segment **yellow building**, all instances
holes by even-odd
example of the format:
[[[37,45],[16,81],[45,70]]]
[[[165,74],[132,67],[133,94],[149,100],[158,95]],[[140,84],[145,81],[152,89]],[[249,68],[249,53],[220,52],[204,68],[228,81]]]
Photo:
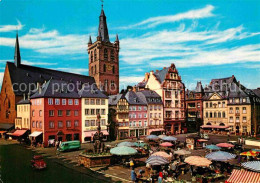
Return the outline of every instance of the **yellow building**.
[[[127,93],[125,93],[121,94],[113,95],[109,96],[109,106],[114,109],[116,110],[116,121],[118,125],[118,129],[117,136],[118,139],[123,139],[129,137],[129,104],[125,97],[125,94]]]
[[[25,96],[24,99],[23,99],[17,103],[17,117],[15,119],[15,129],[25,129],[29,130],[31,129],[30,118],[30,101],[29,99],[25,99]]]
[[[82,89],[79,93],[82,98],[81,101],[82,110],[81,108],[82,122],[82,143],[90,141],[94,140],[93,139],[93,137],[97,130],[98,125],[97,116],[99,113],[101,117],[100,122],[100,124],[102,133],[107,137],[109,135],[107,131],[108,117],[108,97],[99,90],[97,89],[90,89],[86,87],[84,88],[86,89]]]
[[[228,119],[227,115],[228,111],[227,104],[227,99],[226,99],[219,94],[217,93],[212,93],[214,94],[210,94],[207,98],[204,98],[203,105],[203,113],[204,125],[213,126],[215,126],[213,128],[214,130],[224,128],[224,127],[228,128]]]

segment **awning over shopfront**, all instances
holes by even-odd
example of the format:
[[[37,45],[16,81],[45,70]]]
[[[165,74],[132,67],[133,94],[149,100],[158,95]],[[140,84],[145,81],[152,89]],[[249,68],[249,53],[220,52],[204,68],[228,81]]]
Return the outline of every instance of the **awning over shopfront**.
[[[201,128],[209,128],[220,129],[224,129],[229,128],[229,126],[225,126],[211,125],[202,125]]]
[[[239,170],[234,169],[231,174],[231,176],[224,182],[229,183],[259,183],[260,181],[260,173],[252,172],[251,171]]]
[[[85,131],[84,133],[85,137],[90,137],[94,136],[94,134],[98,131]],[[104,134],[102,135],[108,136],[109,134],[106,130],[102,130],[100,131]]]
[[[27,130],[16,130],[13,134],[12,132],[12,136],[17,136],[17,137],[21,136],[25,134]]]
[[[32,137],[36,137],[42,134],[42,132],[40,131],[34,131],[33,133],[28,136]]]
[[[0,134],[3,134],[7,132],[8,131],[0,131]]]
[[[11,130],[9,129],[14,128],[14,124],[12,123],[0,123],[0,129],[3,130]]]
[[[157,129],[149,129],[149,132],[161,131],[165,131],[164,130],[163,128],[159,128]]]

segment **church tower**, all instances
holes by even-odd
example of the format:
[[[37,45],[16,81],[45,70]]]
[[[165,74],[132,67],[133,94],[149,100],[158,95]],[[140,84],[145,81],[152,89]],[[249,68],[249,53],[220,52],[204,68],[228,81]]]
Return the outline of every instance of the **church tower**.
[[[89,64],[89,75],[95,78],[96,83],[99,88],[104,90],[109,95],[113,95],[119,93],[119,40],[117,35],[114,43],[110,42],[107,25],[106,21],[106,17],[103,8],[102,4],[102,9],[99,18],[99,24],[97,40],[93,43],[90,35],[88,44]]]

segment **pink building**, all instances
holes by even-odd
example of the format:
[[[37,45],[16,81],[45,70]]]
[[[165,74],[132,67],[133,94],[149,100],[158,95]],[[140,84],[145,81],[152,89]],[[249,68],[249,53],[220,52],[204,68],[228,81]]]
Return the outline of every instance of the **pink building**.
[[[128,91],[125,96],[125,97],[129,104],[129,136],[132,137],[137,137],[147,135],[148,126],[147,119],[147,107],[146,103],[141,100],[136,94],[136,93],[132,91]]]

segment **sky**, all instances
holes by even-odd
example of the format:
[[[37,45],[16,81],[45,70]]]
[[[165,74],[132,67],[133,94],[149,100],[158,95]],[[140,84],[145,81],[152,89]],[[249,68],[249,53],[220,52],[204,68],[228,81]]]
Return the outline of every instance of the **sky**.
[[[260,0],[228,0],[209,1],[205,0],[166,0],[104,0],[104,9],[107,19],[110,41],[114,42],[117,33],[120,41],[120,86],[133,85],[143,80],[145,72],[159,70],[174,63],[178,70],[187,88],[194,89],[197,81],[201,81],[204,85],[209,84],[211,79],[229,77],[233,75],[244,85],[249,88],[256,88],[260,86]],[[54,69],[81,74],[88,75],[88,61],[87,44],[89,35],[93,36],[92,41],[96,40],[98,25],[98,20],[101,10],[101,0],[0,0],[0,86],[2,81],[3,74],[5,69],[6,61],[13,61],[16,30],[18,29],[22,62],[24,64]]]

